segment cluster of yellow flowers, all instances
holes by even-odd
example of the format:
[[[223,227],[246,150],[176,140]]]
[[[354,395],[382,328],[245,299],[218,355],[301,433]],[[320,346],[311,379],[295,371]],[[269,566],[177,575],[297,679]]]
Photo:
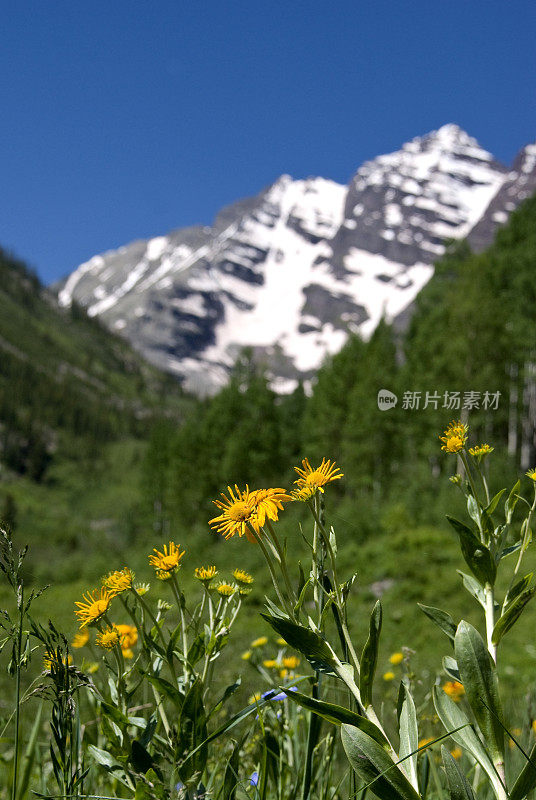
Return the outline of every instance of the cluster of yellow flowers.
[[[396,651],[390,655],[389,660],[390,664],[394,666],[399,666],[404,660],[404,653],[400,651]],[[395,679],[395,673],[389,668],[382,676],[384,681],[389,682]]]
[[[294,467],[300,477],[294,482],[298,488],[288,493],[282,488],[274,488],[250,490],[248,486],[242,491],[236,486],[228,486],[228,496],[221,494],[222,500],[212,501],[222,513],[209,521],[209,525],[228,539],[237,534],[241,537],[245,535],[249,541],[255,542],[261,528],[267,523],[278,521],[278,513],[284,509],[283,503],[295,500],[308,501],[318,492],[324,492],[324,486],[343,477],[338,467],[329,460],[323,459],[319,467],[313,468],[307,459],[302,459],[302,468]]]
[[[454,681],[447,681],[442,687],[444,692],[455,702],[459,702],[465,694],[465,690],[463,684],[457,681],[453,680]]]

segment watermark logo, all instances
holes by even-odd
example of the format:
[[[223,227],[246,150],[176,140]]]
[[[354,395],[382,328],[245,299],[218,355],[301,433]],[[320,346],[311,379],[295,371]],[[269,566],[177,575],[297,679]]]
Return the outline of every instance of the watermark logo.
[[[383,411],[389,410],[395,407],[397,403],[398,399],[397,395],[386,389],[382,389],[378,391],[377,400],[378,408]]]

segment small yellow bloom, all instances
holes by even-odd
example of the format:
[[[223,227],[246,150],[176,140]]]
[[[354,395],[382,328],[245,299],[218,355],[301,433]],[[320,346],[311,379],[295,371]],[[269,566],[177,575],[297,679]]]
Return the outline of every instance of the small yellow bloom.
[[[128,589],[132,588],[134,576],[133,572],[127,567],[123,568],[125,569],[113,571],[103,578],[102,583],[112,597],[120,594]]]
[[[294,483],[298,485],[299,489],[305,488],[317,490],[324,492],[324,486],[336,480],[343,478],[343,475],[335,463],[323,458],[321,464],[316,468],[312,468],[307,458],[302,460],[302,468],[296,467],[294,469],[300,476]]]
[[[248,698],[248,705],[252,705],[258,702],[262,699],[262,695],[259,691]]]
[[[111,650],[121,642],[121,636],[116,626],[106,628],[105,630],[99,632],[96,637],[96,644],[101,647],[107,650]]]
[[[84,647],[87,643],[89,639],[89,631],[84,630],[75,634],[75,635],[71,643],[71,646],[76,649]]]
[[[64,657],[60,660],[57,653],[53,651],[47,650],[43,658],[43,664],[45,671],[52,672],[53,668],[57,671],[61,667],[71,666],[73,662],[72,656],[69,654],[68,658]]]
[[[91,662],[88,667],[87,670],[89,674],[93,674],[97,672],[100,668],[100,664],[96,662]]]
[[[455,759],[457,760],[461,758],[463,753],[462,749],[460,747],[456,747],[450,751],[451,756]]]
[[[285,641],[282,637],[278,637],[276,640],[276,644],[280,646],[286,646],[287,644],[286,639]]]
[[[404,656],[402,652],[394,652],[389,658],[389,662],[393,665],[398,665],[404,660]]]
[[[493,452],[494,448],[487,444],[483,444],[473,447],[469,448],[468,453],[479,461],[480,461],[486,456]]]
[[[228,539],[232,537],[237,533],[241,537],[245,535],[250,542],[255,542],[255,538],[248,527],[248,523],[256,530],[258,529],[256,508],[253,495],[249,490],[248,486],[242,491],[235,485],[234,490],[228,485],[229,498],[221,492],[222,501],[218,500],[211,501],[223,512],[209,521],[209,525]]]
[[[292,670],[297,668],[300,663],[300,659],[295,656],[289,656],[283,658],[283,666],[287,668]]]
[[[441,447],[442,450],[449,453],[458,453],[463,449],[467,440],[468,426],[460,421],[455,421],[453,420],[446,429],[443,436],[438,438],[445,443]]]
[[[121,639],[121,645],[122,649],[128,649],[134,647],[138,640],[138,632],[135,626],[128,624],[118,624],[113,627],[119,632]]]
[[[122,648],[122,652],[123,658],[128,659],[132,659],[134,655],[133,650],[129,648],[123,649],[125,648]]]
[[[251,650],[248,650],[241,654],[241,659],[247,661],[251,658],[252,652]]]
[[[511,733],[516,739],[520,737],[522,732],[520,728],[512,728]],[[510,750],[511,749],[515,749],[516,745],[513,739],[509,738],[508,742]]]
[[[531,724],[531,729],[534,734],[536,734],[536,719],[534,719]]]
[[[81,602],[77,601],[74,604],[79,607],[74,611],[80,622],[80,628],[94,624],[100,620],[108,610],[113,596],[103,587],[99,590],[94,590],[85,594]]]
[[[158,551],[156,548],[153,549],[154,555],[149,555],[149,561],[156,571],[156,577],[163,580],[169,578],[180,567],[180,562],[185,554],[185,551],[180,551],[180,545],[176,545],[173,541],[169,541],[169,545],[163,545],[163,552]]]
[[[311,499],[315,495],[316,491],[316,487],[312,486],[305,486],[301,488],[293,490],[289,493],[293,501],[298,501],[305,502]]]
[[[138,583],[134,585],[134,589],[139,596],[143,596],[149,592],[150,588],[150,584],[148,583]]]
[[[393,680],[395,678],[395,674],[391,671],[388,671],[383,674],[383,680],[388,682]]]
[[[280,670],[279,671],[279,676],[281,679],[285,679],[286,678],[288,674],[288,670],[286,669],[282,669]]]
[[[195,568],[194,573],[194,577],[204,583],[209,583],[213,578],[217,576],[218,572],[215,565],[205,567],[204,566]]]
[[[455,702],[459,702],[465,693],[465,689],[461,683],[457,681],[447,681],[442,687],[444,692]]]
[[[418,746],[420,748],[425,746],[434,740],[433,739],[433,738],[427,737],[429,738],[424,738],[420,740],[419,739]]]
[[[274,669],[279,667],[280,666],[276,659],[267,659],[262,662],[264,667],[268,669]]]
[[[250,647],[254,648],[263,646],[267,644],[268,640],[266,636],[261,636],[251,642]]]
[[[236,593],[237,589],[236,585],[225,582],[221,582],[217,587],[217,590],[220,595],[224,597],[229,597]]]
[[[536,482],[536,467],[530,469],[525,473],[527,477],[529,477],[532,481]]]
[[[243,570],[236,568],[233,572],[233,576],[236,581],[245,585],[249,585],[253,583],[254,579],[250,574]]]

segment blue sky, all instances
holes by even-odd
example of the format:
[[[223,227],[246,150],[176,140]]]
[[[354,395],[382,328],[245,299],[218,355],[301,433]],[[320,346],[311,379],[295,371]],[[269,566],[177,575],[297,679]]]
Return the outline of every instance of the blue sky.
[[[30,0],[4,7],[0,37],[0,244],[30,263],[46,283],[55,280],[98,252],[190,224],[209,224],[221,206],[257,192],[286,172],[297,178],[316,174],[346,183],[362,161],[399,148],[403,142],[450,122],[457,122],[498,158],[508,164],[523,145],[536,139],[536,3],[490,0],[327,2],[293,0],[176,2]]]

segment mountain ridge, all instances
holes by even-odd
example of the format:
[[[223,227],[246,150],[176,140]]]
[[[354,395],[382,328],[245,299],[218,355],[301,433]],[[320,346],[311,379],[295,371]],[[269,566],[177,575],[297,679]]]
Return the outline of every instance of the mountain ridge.
[[[443,254],[445,239],[469,237],[476,250],[490,244],[496,229],[529,192],[536,190],[536,146],[526,146],[511,169],[499,163],[458,125],[449,124],[422,137],[416,137],[399,150],[364,163],[346,186],[322,177],[294,180],[285,174],[255,196],[224,207],[211,226],[185,228],[98,255],[81,265],[57,288],[59,304],[67,307],[74,299],[115,331],[123,335],[155,365],[179,377],[186,388],[202,395],[223,385],[239,352],[245,345],[253,348],[256,358],[265,362],[272,385],[279,391],[290,391],[299,379],[309,381],[325,357],[338,351],[351,331],[369,337],[382,315],[391,320],[404,312],[433,273],[433,261]]]

